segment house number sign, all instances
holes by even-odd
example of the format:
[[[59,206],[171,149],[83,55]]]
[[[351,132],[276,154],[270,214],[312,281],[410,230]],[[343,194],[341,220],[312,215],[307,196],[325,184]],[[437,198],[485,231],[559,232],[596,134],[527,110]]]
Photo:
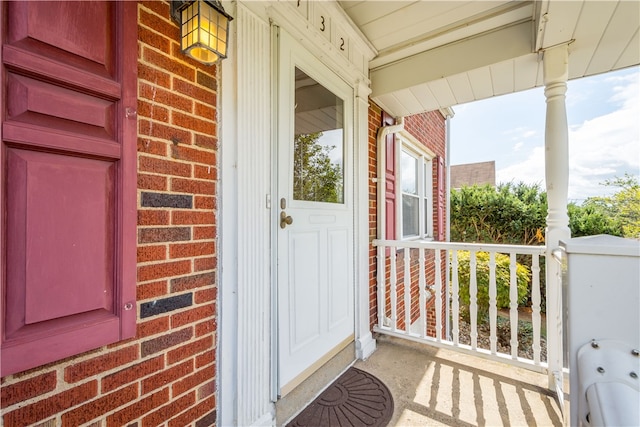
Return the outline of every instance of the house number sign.
[[[296,2],[296,9],[311,22],[315,22],[314,27],[317,28],[324,38],[332,44],[345,58],[349,59],[349,39],[346,33],[332,20],[330,16],[318,2],[298,0]]]

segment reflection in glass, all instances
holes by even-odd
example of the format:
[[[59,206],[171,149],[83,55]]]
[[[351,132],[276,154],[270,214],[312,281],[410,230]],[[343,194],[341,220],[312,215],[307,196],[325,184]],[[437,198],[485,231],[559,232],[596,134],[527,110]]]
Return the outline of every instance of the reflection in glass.
[[[343,203],[344,197],[344,162],[343,121],[343,100],[338,97],[296,67],[295,96],[294,152],[293,169],[293,199],[298,200],[334,203]]]

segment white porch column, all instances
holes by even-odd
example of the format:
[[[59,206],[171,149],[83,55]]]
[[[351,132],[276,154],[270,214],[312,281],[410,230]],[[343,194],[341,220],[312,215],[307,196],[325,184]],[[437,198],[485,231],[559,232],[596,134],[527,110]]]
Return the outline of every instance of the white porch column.
[[[570,238],[569,221],[567,210],[568,192],[568,128],[565,103],[568,74],[568,44],[563,44],[544,51],[543,65],[546,103],[545,150],[545,173],[548,208],[546,239],[546,251],[547,337],[547,358],[549,366],[549,388],[561,392],[563,378],[562,374],[563,362],[562,299],[561,266],[552,256],[551,252],[559,246],[559,241]],[[561,403],[563,398],[561,394],[559,398]]]

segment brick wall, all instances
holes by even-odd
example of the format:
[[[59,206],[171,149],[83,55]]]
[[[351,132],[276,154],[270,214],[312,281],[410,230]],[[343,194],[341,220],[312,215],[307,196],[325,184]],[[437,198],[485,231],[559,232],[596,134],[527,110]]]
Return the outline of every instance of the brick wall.
[[[396,262],[396,308],[397,328],[405,329],[405,310],[404,297],[405,287],[408,287],[411,297],[411,304],[409,316],[412,322],[420,317],[418,281],[419,277],[419,250],[411,250],[409,256],[409,277],[405,278],[405,270],[404,251],[398,251]],[[433,111],[411,116],[405,118],[405,129],[414,136],[438,156],[444,157],[446,153],[446,121],[440,112]],[[381,125],[382,109],[370,100],[368,116],[368,124],[369,156],[368,164],[369,182],[369,235],[370,241],[377,237],[377,184],[371,180],[377,176],[377,132]],[[369,249],[370,317],[370,323],[371,327],[378,323],[377,304],[377,250],[371,244]],[[427,333],[435,337],[436,315],[435,298],[431,297],[426,303],[427,323]],[[426,284],[435,284],[435,267],[433,251],[425,251],[425,266]],[[438,187],[436,165],[433,161],[432,179],[434,197],[437,193]],[[391,293],[386,285],[386,316],[391,318]],[[390,260],[387,256],[386,263],[386,283],[389,284],[391,273]],[[440,266],[442,277],[445,277],[446,260],[443,259]],[[434,207],[434,235],[437,235],[437,213]],[[444,334],[445,314],[445,309],[444,304],[441,308]],[[446,302],[446,296],[443,288],[442,298]]]
[[[138,272],[137,294],[138,310],[137,334],[135,338],[31,370],[2,378],[0,401],[4,425],[76,426],[88,423],[92,426],[154,426],[165,423],[169,426],[211,426],[216,422],[216,335],[217,328],[216,287],[216,184],[217,180],[216,123],[217,68],[201,65],[184,57],[177,42],[179,33],[177,26],[169,19],[168,2],[143,1],[138,4],[138,246],[137,250]]]

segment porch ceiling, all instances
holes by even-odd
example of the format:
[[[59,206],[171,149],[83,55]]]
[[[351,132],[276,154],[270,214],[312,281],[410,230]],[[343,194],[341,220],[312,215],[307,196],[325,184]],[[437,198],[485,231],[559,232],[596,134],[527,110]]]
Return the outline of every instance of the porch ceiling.
[[[339,4],[379,53],[370,62],[370,74],[373,100],[393,115],[403,116],[524,90],[543,85],[541,53],[544,49],[570,41],[569,78],[573,79],[602,73],[640,64],[640,2],[627,0],[601,1],[597,0],[485,1],[363,1],[341,0]]]

